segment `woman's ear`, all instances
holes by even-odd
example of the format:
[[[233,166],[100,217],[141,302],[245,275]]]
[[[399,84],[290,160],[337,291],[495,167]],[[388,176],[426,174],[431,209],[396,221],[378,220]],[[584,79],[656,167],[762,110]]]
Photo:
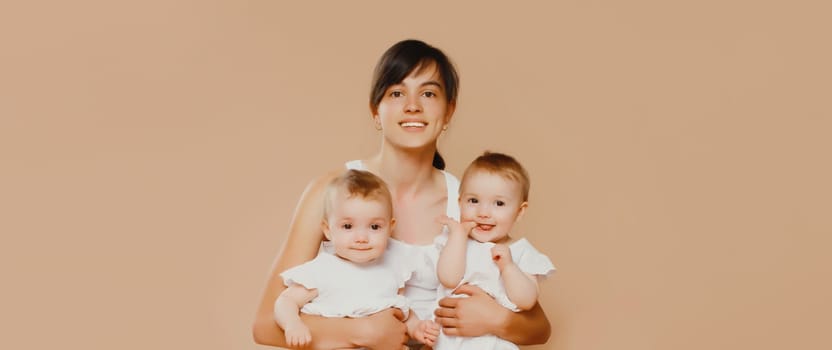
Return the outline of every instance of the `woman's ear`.
[[[447,109],[446,114],[444,120],[445,125],[449,124],[452,118],[455,111],[455,106],[456,106],[455,102],[453,103],[449,103]]]
[[[377,106],[374,106],[372,102],[369,102],[368,105],[369,109],[371,113],[371,116],[375,121],[378,117],[378,113]]]
[[[381,129],[382,131],[382,126],[381,124],[380,117],[374,112],[371,116],[373,123],[375,129],[380,131]]]
[[[519,221],[523,216],[528,206],[528,202],[523,202],[519,207],[517,215],[515,219],[515,223]]]
[[[327,220],[323,219],[321,223],[321,229],[326,239],[331,241],[332,240],[330,236],[330,230]]]

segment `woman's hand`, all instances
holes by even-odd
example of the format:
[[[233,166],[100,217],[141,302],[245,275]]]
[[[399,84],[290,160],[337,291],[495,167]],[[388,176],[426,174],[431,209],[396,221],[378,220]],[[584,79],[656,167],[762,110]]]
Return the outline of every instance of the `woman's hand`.
[[[454,294],[464,294],[470,297],[453,298],[449,297],[441,299],[435,312],[436,320],[443,328],[443,332],[448,335],[472,337],[488,334],[492,334],[518,345],[536,345],[546,343],[551,335],[551,327],[547,318],[540,305],[536,303],[529,311],[513,312],[500,305],[491,297],[478,287],[465,284],[455,290]]]
[[[499,335],[511,311],[501,306],[490,296],[478,287],[465,284],[455,289],[454,294],[464,294],[469,297],[446,297],[439,300],[439,308],[435,309],[436,320],[443,328],[445,335],[456,336],[474,337],[489,334]]]
[[[397,308],[391,308],[357,320],[364,321],[356,342],[358,346],[373,349],[384,350],[388,350],[392,349],[397,350],[406,349],[406,344],[408,339],[407,328],[404,322],[405,317],[402,311]]]

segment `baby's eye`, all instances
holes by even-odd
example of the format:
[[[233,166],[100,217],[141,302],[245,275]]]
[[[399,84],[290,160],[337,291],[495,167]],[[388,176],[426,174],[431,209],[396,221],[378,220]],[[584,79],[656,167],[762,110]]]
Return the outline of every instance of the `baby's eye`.
[[[372,230],[379,230],[381,227],[381,225],[377,224],[371,224],[371,226],[370,226]]]
[[[348,223],[346,223],[342,225],[342,229],[343,228],[347,230],[350,230],[352,228],[352,224]]]
[[[390,94],[391,97],[401,97],[403,95],[401,91],[392,91]]]
[[[499,200],[494,203],[498,206],[504,206],[505,204],[506,203],[500,200]]]
[[[469,203],[476,204],[478,203],[478,199],[474,198],[469,198],[468,201]]]
[[[431,91],[426,91],[422,94],[426,97],[433,97],[437,96],[437,94]]]

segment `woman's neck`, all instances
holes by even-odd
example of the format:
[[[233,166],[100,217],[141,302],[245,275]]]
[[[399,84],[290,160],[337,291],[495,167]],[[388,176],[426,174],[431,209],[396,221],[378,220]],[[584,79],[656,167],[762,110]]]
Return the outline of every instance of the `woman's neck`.
[[[368,160],[366,166],[369,170],[375,173],[383,179],[394,193],[394,197],[401,199],[415,195],[423,189],[431,186],[434,180],[434,168],[432,164],[435,151],[435,147],[429,149],[415,150],[405,150],[389,146],[383,143],[380,152]]]

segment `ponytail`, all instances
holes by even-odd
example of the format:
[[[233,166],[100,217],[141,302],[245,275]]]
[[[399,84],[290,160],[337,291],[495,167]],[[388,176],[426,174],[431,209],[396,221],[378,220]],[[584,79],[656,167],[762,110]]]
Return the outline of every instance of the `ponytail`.
[[[433,166],[438,169],[440,170],[444,170],[445,168],[445,162],[443,158],[437,150],[434,154],[433,162]]]

